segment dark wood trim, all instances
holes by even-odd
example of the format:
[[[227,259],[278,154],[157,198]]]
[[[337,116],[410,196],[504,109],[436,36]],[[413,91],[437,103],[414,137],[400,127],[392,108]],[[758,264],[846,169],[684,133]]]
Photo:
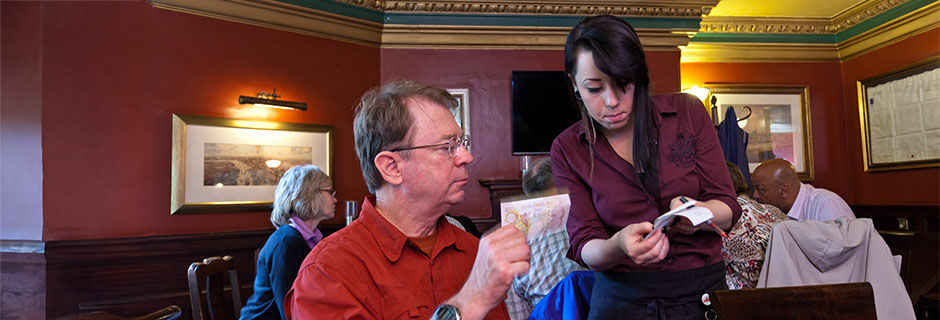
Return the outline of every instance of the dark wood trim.
[[[210,256],[230,255],[235,257],[243,299],[247,300],[250,295],[255,273],[255,251],[261,247],[274,229],[249,231],[95,240],[50,241],[45,243],[45,253],[26,253],[2,252],[3,266],[2,273],[5,281],[7,277],[34,278],[34,286],[44,287],[44,291],[33,296],[44,296],[45,315],[31,313],[25,318],[56,318],[73,314],[101,311],[125,317],[140,316],[171,305],[176,305],[183,309],[183,319],[191,319],[186,271],[191,263]],[[3,293],[16,291],[12,282],[2,281]],[[4,299],[2,309],[9,310],[8,301]],[[23,267],[16,267],[12,262],[19,262]]]
[[[857,218],[867,218],[872,219],[874,225],[891,250],[893,255],[900,255],[902,259],[900,274],[912,300],[915,304],[934,287],[940,282],[940,207],[936,206],[904,205],[851,205],[852,209]]]
[[[474,218],[472,220],[479,230],[483,231],[488,230],[494,226],[500,224],[500,202],[503,197],[515,196],[523,194],[522,183],[520,179],[480,179],[479,183],[488,189],[490,194],[491,216],[484,218]]]
[[[45,260],[42,252],[18,252],[2,251],[0,255],[0,292],[1,297],[0,302],[1,318],[20,319],[46,319],[46,305],[45,300],[46,292],[45,288],[46,282],[45,269]]]

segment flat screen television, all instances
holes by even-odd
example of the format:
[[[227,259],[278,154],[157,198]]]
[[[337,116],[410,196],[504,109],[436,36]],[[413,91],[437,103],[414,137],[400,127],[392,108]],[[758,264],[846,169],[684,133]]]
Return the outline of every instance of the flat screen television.
[[[548,154],[554,139],[563,131],[571,125],[581,119],[580,112],[567,82],[569,77],[562,71],[512,71],[512,155],[529,155]]]

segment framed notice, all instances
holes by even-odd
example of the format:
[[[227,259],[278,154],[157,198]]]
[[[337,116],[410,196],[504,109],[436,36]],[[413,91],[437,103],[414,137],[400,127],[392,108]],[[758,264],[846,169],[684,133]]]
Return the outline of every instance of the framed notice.
[[[270,210],[277,182],[287,169],[297,165],[310,164],[316,165],[332,177],[332,149],[333,127],[329,126],[309,124],[244,120],[173,114],[172,118],[171,193],[170,214],[208,213]]]
[[[940,58],[936,57],[923,62],[858,82],[859,108],[864,167],[865,172],[931,167],[940,166]]]

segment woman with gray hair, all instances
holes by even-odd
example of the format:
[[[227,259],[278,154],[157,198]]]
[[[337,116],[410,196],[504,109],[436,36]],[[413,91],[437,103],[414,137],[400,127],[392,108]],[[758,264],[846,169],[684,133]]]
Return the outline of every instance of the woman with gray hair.
[[[253,294],[241,311],[241,319],[284,319],[284,296],[290,290],[301,264],[308,253],[323,237],[317,226],[319,222],[333,217],[337,201],[330,177],[319,168],[312,165],[303,165],[290,168],[279,181],[275,191],[275,197],[270,220],[277,229],[268,239],[258,256]]]

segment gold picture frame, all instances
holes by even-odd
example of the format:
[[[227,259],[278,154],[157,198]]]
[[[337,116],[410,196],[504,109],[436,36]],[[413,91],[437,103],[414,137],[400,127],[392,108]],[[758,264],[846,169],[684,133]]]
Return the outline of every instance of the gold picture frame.
[[[940,57],[935,57],[857,82],[859,102],[859,114],[863,154],[864,172],[870,172],[935,167],[940,166]]]
[[[812,135],[808,86],[796,85],[769,85],[706,83],[705,87],[710,90],[706,101],[716,125],[723,120],[727,109],[733,107],[738,118],[748,118],[739,120],[738,124],[748,134],[749,140],[747,148],[749,172],[752,172],[761,161],[777,158],[784,158],[793,164],[801,181],[812,181],[814,177]],[[712,105],[713,97],[717,105]]]
[[[333,127],[325,125],[247,120],[172,114],[171,182],[170,214],[216,213],[270,210],[277,181],[290,166],[310,163],[318,166],[333,178]]]

